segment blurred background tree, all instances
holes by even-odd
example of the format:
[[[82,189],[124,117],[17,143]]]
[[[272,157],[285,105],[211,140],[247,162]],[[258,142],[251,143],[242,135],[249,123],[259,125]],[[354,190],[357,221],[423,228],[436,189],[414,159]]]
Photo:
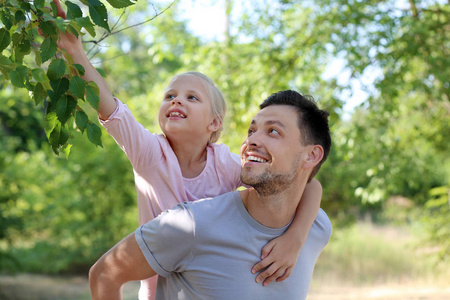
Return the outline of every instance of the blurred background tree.
[[[221,140],[237,152],[260,102],[272,93],[284,89],[294,89],[314,96],[320,107],[329,110],[333,139],[332,152],[317,176],[325,189],[322,204],[337,230],[364,218],[379,224],[419,224],[427,233],[427,241],[438,246],[441,260],[448,260],[450,235],[449,197],[450,179],[450,106],[449,91],[450,7],[445,1],[292,1],[280,0],[239,2],[227,0],[223,13],[227,22],[222,37],[207,40],[190,31],[180,3],[140,1],[124,10],[114,9],[106,3],[110,23],[126,30],[116,32],[100,42],[85,44],[94,65],[103,70],[115,96],[127,103],[137,119],[152,132],[159,132],[157,114],[164,89],[175,74],[189,70],[201,71],[215,81],[227,99],[228,109],[225,131]],[[95,147],[77,128],[71,130],[71,154],[67,160],[53,155],[44,130],[45,105],[35,105],[25,88],[16,88],[2,72],[0,100],[0,271],[84,272],[100,255],[137,226],[137,211],[132,169],[125,156],[110,137],[103,133],[102,148]],[[346,105],[356,92],[355,83],[359,84],[366,95],[355,109],[347,110]],[[6,26],[5,12],[8,4],[21,1],[1,1],[2,29]],[[96,112],[85,103],[78,104],[95,123]],[[170,9],[151,21],[139,26],[133,25],[150,19],[171,4]],[[11,55],[8,47],[1,52],[4,57]],[[20,12],[13,15],[20,20]]]

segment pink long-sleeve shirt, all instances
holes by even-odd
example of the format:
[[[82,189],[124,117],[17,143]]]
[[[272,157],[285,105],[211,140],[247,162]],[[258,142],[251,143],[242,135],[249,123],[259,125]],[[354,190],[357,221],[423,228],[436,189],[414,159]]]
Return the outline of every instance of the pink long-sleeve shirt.
[[[126,154],[131,163],[133,168],[138,201],[139,219],[139,224],[143,224],[151,220],[165,210],[173,207],[179,203],[217,196],[236,189],[241,186],[240,175],[241,168],[239,155],[231,153],[229,147],[223,144],[212,144],[207,147],[207,161],[204,169],[199,176],[192,178],[183,178],[177,158],[165,136],[154,134],[145,129],[134,117],[126,105],[116,98],[117,108],[107,120],[99,120],[102,124]]]

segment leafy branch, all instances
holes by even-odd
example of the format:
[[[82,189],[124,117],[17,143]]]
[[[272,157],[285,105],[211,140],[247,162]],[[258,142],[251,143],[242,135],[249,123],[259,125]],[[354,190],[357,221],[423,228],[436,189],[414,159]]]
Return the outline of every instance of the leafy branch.
[[[0,18],[2,22],[0,29],[0,71],[4,80],[15,88],[23,88],[27,89],[36,106],[43,106],[45,111],[44,122],[44,129],[52,149],[58,156],[62,151],[67,157],[70,152],[70,140],[73,136],[72,131],[78,131],[85,132],[89,141],[98,146],[102,146],[101,139],[101,130],[98,125],[91,121],[81,106],[81,102],[86,102],[96,110],[100,102],[98,88],[94,82],[86,82],[81,78],[86,70],[80,65],[74,64],[71,56],[56,47],[60,34],[68,32],[78,36],[87,33],[95,39],[97,27],[105,30],[98,40],[89,41],[97,45],[109,36],[151,21],[171,7],[174,2],[159,13],[154,6],[155,16],[143,22],[120,29],[118,25],[125,11],[112,27],[109,26],[107,10],[104,4],[99,0],[80,0],[81,4],[87,6],[88,12],[85,16],[80,6],[70,1],[65,1],[67,18],[57,17],[57,6],[50,0],[37,0],[33,1],[15,0],[0,0]],[[105,0],[115,9],[124,9],[135,4],[135,0]]]
[[[125,11],[123,11],[115,23],[112,27],[111,31],[104,31],[101,37],[97,40],[84,41],[86,42],[84,43],[93,43],[94,45],[95,46],[88,50],[88,56],[92,49],[110,36],[124,31],[135,27],[141,26],[152,21],[159,16],[164,13],[168,10],[175,4],[177,0],[175,0],[172,2],[162,10],[158,11],[154,5],[155,4],[151,4],[152,7],[154,11],[154,16],[146,20],[126,27],[115,30],[114,29],[118,28],[120,20],[122,19],[125,14]]]

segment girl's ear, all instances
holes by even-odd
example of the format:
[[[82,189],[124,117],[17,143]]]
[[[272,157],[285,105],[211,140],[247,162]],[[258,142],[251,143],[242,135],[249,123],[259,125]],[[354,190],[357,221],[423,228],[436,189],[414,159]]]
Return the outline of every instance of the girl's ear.
[[[322,160],[324,153],[323,147],[319,145],[311,145],[310,149],[309,149],[307,158],[304,166],[306,167],[304,168],[313,168]]]
[[[221,122],[218,118],[214,118],[214,120],[209,124],[208,129],[212,131],[213,132],[214,132],[220,129],[222,125],[222,120]]]

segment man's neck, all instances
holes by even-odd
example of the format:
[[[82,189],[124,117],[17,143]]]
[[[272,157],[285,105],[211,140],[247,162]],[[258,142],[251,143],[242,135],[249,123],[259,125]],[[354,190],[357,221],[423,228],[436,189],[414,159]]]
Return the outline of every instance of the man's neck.
[[[291,189],[275,195],[265,196],[260,195],[255,189],[250,188],[241,192],[241,197],[245,207],[251,216],[262,225],[273,228],[280,228],[288,224],[292,221],[305,186],[304,184],[301,188]]]

